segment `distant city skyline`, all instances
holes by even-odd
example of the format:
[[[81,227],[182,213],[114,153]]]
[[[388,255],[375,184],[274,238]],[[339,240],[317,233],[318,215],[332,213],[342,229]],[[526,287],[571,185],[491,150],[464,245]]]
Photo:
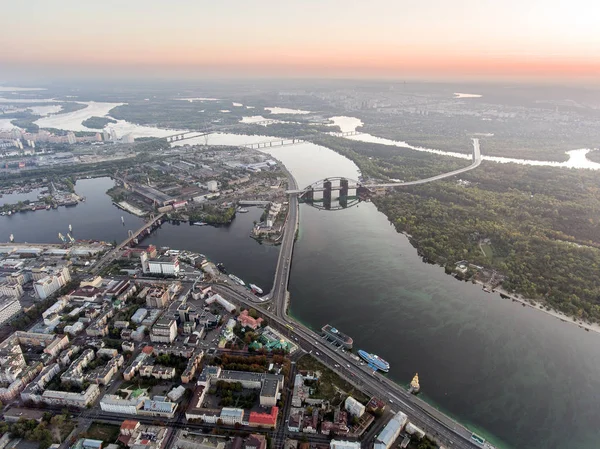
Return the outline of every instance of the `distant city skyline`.
[[[3,5],[4,24],[0,32],[0,71],[9,77],[76,75],[113,76],[206,76],[241,77],[246,76],[415,78],[576,80],[597,81],[600,77],[600,33],[597,29],[600,4],[587,0],[574,0],[567,3],[560,0],[506,0],[502,2],[483,0],[403,2],[391,0],[375,0],[368,2],[351,2],[339,0],[284,2],[274,0],[207,2],[139,0],[91,2],[30,0]]]

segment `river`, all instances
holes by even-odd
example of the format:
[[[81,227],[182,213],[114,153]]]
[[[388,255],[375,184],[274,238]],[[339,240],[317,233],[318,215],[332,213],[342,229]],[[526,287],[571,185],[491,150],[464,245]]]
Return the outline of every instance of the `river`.
[[[581,449],[598,448],[597,418],[600,414],[599,388],[600,336],[531,309],[482,291],[480,286],[457,281],[445,274],[443,268],[423,263],[406,237],[398,232],[371,203],[362,203],[357,207],[337,212],[320,211],[303,204],[300,211],[300,236],[295,248],[290,284],[292,316],[317,331],[328,322],[355,338],[355,347],[375,352],[391,363],[390,378],[407,385],[415,372],[419,373],[424,398],[460,421],[479,431],[503,448],[552,449],[566,446]],[[271,149],[270,153],[283,162],[302,186],[328,176],[358,177],[357,167],[347,159],[329,150],[310,144]]]
[[[356,347],[375,352],[391,363],[389,376],[401,384],[407,384],[416,371],[420,375],[423,398],[504,448],[552,449],[562,447],[585,449],[597,448],[600,380],[600,336],[481,290],[480,286],[459,282],[444,274],[443,268],[423,263],[406,237],[396,231],[371,203],[362,203],[357,207],[337,212],[319,211],[303,204],[300,211],[300,233],[294,254],[290,284],[292,316],[316,330],[329,322],[354,338]],[[87,197],[87,202],[74,208],[35,212],[0,218],[0,236],[14,233],[16,241],[54,242],[59,231],[65,233],[69,223],[73,224],[75,237],[112,241],[124,239],[128,229],[136,229],[141,221],[115,208],[103,193],[113,184],[109,178],[77,181],[76,192]],[[222,261],[235,274],[268,290],[274,271],[277,248],[261,246],[248,238],[249,225],[261,212],[254,208],[247,214],[238,216],[229,228],[166,225],[146,242],[202,252],[214,261]],[[301,145],[269,149],[270,153],[284,163],[302,186],[328,176],[358,177],[357,167],[349,160],[323,147],[305,143]],[[209,137],[209,144],[235,143],[225,133]],[[234,136],[238,144],[264,140],[264,136]],[[121,214],[127,219],[124,227],[120,222]]]

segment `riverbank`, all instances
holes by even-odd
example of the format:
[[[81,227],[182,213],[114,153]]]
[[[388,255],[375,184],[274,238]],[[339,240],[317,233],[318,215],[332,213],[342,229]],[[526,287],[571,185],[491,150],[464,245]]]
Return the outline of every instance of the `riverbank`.
[[[600,334],[600,324],[594,323],[585,323],[556,310],[549,308],[545,305],[535,300],[522,297],[521,296],[509,293],[501,288],[494,288],[492,293],[498,293],[504,299],[510,299],[514,302],[518,302],[524,306],[547,314],[563,322],[576,325],[580,328]],[[484,282],[479,281],[474,281],[483,287],[487,286]]]

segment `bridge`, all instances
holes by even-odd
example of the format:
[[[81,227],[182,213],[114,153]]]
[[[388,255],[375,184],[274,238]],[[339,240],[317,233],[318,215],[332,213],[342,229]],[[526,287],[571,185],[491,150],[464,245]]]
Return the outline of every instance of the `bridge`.
[[[431,177],[413,181],[404,181],[384,183],[364,183],[346,178],[340,177],[332,177],[317,181],[302,189],[290,189],[285,192],[291,195],[298,197],[300,201],[312,204],[316,202],[323,203],[325,209],[330,209],[334,191],[339,191],[339,202],[343,203],[356,198],[360,199],[366,197],[375,189],[408,186],[423,184],[436,181],[463,173],[471,170],[479,166],[482,160],[479,139],[473,138],[473,145],[472,162],[469,166]],[[322,198],[315,197],[315,193],[322,193]],[[357,192],[353,195],[349,195],[353,191]],[[348,207],[342,204],[342,208]]]
[[[150,221],[146,222],[145,224],[135,231],[128,231],[128,238],[126,239],[102,257],[96,264],[91,271],[91,274],[96,274],[104,267],[114,261],[124,247],[129,246],[136,239],[145,232],[150,233],[153,228],[161,224],[165,214],[163,213],[156,216],[151,216]]]
[[[184,131],[165,137],[166,141],[170,143],[185,140],[207,136],[216,133],[225,131],[229,129],[234,129],[244,125],[261,125],[265,126],[270,124],[279,123],[281,120],[273,119],[267,119],[249,123],[245,123],[241,122],[233,124],[218,126],[213,128],[200,131]],[[337,136],[347,136],[359,134],[355,132],[353,133],[331,133]]]

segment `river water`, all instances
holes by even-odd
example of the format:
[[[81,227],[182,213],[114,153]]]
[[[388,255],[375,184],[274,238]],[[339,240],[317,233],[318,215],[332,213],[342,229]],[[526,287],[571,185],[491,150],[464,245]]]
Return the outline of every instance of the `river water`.
[[[423,263],[406,237],[398,233],[370,202],[356,207],[336,212],[319,211],[303,204],[300,211],[300,235],[295,249],[290,283],[291,311],[294,317],[317,331],[328,322],[352,336],[356,347],[375,352],[391,363],[389,376],[401,384],[407,384],[416,371],[420,374],[423,398],[505,448],[552,449],[562,447],[589,449],[598,447],[598,417],[600,413],[600,336],[531,309],[483,292],[479,286],[460,282],[444,274],[442,268]],[[142,220],[116,209],[104,193],[113,184],[109,178],[78,181],[76,191],[88,199],[75,208],[33,212],[0,218],[0,237],[15,234],[15,241],[56,242],[58,232],[65,234],[69,223],[73,224],[75,237],[111,241],[125,238],[128,229],[136,229]],[[165,225],[145,242],[202,252],[212,260],[224,262],[231,272],[267,290],[271,285],[278,249],[259,245],[248,237],[252,223],[262,211],[252,208],[248,214],[238,216],[231,226],[222,228]],[[357,167],[349,160],[325,148],[306,143],[301,145],[270,149],[270,153],[284,163],[302,186],[331,175],[358,179]],[[230,144],[263,141],[265,136],[232,136],[221,134],[210,136],[208,144]],[[126,226],[121,225],[120,216],[125,216]]]
[[[424,398],[504,448],[598,448],[597,418],[600,414],[600,401],[597,393],[600,387],[600,336],[481,290],[480,286],[457,281],[445,274],[443,268],[423,263],[406,237],[398,233],[383,215],[370,203],[362,203],[357,207],[337,212],[325,212],[302,204],[300,214],[300,236],[295,248],[290,284],[292,316],[317,331],[328,322],[354,338],[356,347],[375,352],[391,363],[390,378],[407,385],[415,372],[419,373]],[[282,161],[303,186],[330,175],[357,179],[357,166],[341,156],[311,143],[296,146],[271,149],[269,153]]]

